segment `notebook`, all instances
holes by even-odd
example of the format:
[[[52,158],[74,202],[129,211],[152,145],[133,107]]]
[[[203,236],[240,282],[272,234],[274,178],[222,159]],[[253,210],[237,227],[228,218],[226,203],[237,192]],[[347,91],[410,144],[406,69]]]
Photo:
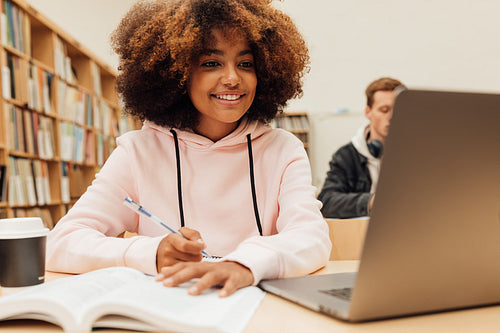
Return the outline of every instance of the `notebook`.
[[[482,306],[500,303],[500,95],[460,92],[405,90],[397,95],[390,131],[386,141],[376,196],[362,251],[358,272],[300,277],[261,281],[260,288],[317,311],[346,321],[357,322]]]

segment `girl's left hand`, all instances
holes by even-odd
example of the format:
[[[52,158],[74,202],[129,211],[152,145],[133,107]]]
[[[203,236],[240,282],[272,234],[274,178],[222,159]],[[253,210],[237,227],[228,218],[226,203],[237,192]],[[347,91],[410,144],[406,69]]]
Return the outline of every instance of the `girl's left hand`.
[[[246,267],[238,263],[230,261],[224,261],[222,262],[187,262],[177,263],[172,266],[162,268],[160,272],[155,278],[158,281],[163,281],[164,286],[174,287],[195,278],[200,278],[193,286],[189,288],[188,293],[192,295],[199,295],[206,289],[215,286],[223,286],[219,293],[219,297],[225,297],[230,295],[238,289],[252,285],[254,280],[252,272]]]

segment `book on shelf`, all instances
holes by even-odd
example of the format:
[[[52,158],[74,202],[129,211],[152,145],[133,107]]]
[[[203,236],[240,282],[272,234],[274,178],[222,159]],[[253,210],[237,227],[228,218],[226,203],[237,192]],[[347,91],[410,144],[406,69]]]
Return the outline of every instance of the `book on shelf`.
[[[8,21],[7,16],[3,10],[1,13],[0,11],[0,40],[3,46],[4,45],[8,45],[8,38],[9,40],[8,31]]]
[[[100,70],[100,69],[95,62],[91,62],[91,69],[93,80],[94,93],[99,97],[102,97],[101,75]]]
[[[11,75],[9,66],[2,66],[2,73],[1,71],[2,79],[2,95],[4,99],[9,99],[12,97],[11,84]]]
[[[96,133],[96,156],[98,166],[102,166],[104,163],[105,158],[104,143],[104,138],[102,134],[98,133]]]
[[[23,192],[25,196],[26,202],[28,205],[33,206],[37,204],[37,199],[36,195],[35,182],[32,167],[32,160],[28,159],[20,158],[16,160],[19,166],[19,171],[23,188]]]
[[[38,130],[36,134],[37,138],[38,146],[38,151],[40,158],[49,159],[54,158],[55,154],[56,147],[55,146],[54,127],[52,118],[47,117],[43,116],[38,116]]]
[[[9,206],[22,205],[26,204],[26,197],[24,193],[18,166],[16,162],[16,158],[12,156],[9,156],[9,165],[8,188],[8,202]]]
[[[96,153],[95,134],[90,131],[87,131],[87,133],[85,137],[85,152],[84,163],[87,164],[94,165],[96,162]]]
[[[44,205],[50,203],[50,189],[47,175],[48,173],[48,167],[46,161],[36,160],[32,160],[33,177],[35,182],[35,186],[37,201],[38,205]]]
[[[111,328],[150,331],[201,332],[242,332],[250,320],[265,294],[262,290],[253,286],[240,289],[230,296],[223,298],[218,297],[218,289],[212,288],[197,296],[190,296],[186,289],[193,283],[187,283],[175,288],[167,287],[135,269],[124,267],[111,267],[79,275],[61,278],[28,288],[16,293],[0,297],[0,320],[17,319],[31,319],[47,321],[59,326],[66,332],[89,332],[97,328]]]
[[[0,202],[2,202],[6,201],[7,193],[6,194],[7,186],[7,170],[6,165],[0,165]]]
[[[64,80],[66,80],[66,45],[65,45],[63,40],[58,36],[57,35],[54,39],[54,66],[55,74]]]
[[[62,176],[60,180],[61,192],[61,202],[66,203],[70,202],[70,189],[69,176],[68,174],[70,165],[66,162],[61,162],[62,174]]]
[[[85,96],[85,107],[86,111],[85,112],[86,118],[85,125],[90,126],[94,126],[93,117],[94,116],[92,108],[93,106],[92,97],[90,94],[86,93]]]
[[[40,118],[38,113],[36,112],[32,112],[31,115],[32,137],[34,149],[34,153],[38,155],[40,155],[40,149],[39,151],[40,145],[39,139],[40,125]]]
[[[42,84],[42,91],[43,109],[46,114],[53,114],[54,112],[53,108],[52,91],[53,74],[45,71],[43,71]]]
[[[34,127],[32,112],[25,110],[22,111],[23,119],[24,130],[25,148],[25,152],[29,153],[30,154],[37,154],[37,147],[35,146],[35,142]]]
[[[77,162],[78,163],[83,163],[85,158],[85,147],[86,141],[85,137],[86,133],[85,129],[79,126],[75,126],[75,145],[74,156],[73,160]]]
[[[18,126],[18,124],[22,124],[23,119],[19,116],[23,114],[19,108],[11,104],[5,103],[5,110],[7,114],[8,120],[8,128],[7,145],[8,149],[19,151],[24,150],[24,143],[20,141],[23,140],[24,136],[23,130],[24,126]]]
[[[70,198],[79,198],[85,191],[88,184],[85,183],[85,179],[82,170],[82,168],[75,164],[71,164],[68,168],[69,190]]]
[[[50,179],[49,172],[48,163],[44,161],[39,161],[41,166],[42,187],[44,198],[45,203],[48,204],[52,202],[51,191],[50,186]]]
[[[24,123],[23,111],[20,107],[15,107],[15,130],[16,130],[18,134],[16,138],[16,149],[19,151],[26,151],[26,146],[24,128],[25,130]]]

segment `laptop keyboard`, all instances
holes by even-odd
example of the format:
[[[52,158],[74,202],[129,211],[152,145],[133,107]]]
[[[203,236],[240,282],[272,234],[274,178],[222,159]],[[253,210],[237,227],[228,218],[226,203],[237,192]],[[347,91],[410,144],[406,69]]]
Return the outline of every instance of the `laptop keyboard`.
[[[351,297],[352,288],[343,288],[339,289],[321,290],[320,291],[329,295],[333,296],[349,301]]]

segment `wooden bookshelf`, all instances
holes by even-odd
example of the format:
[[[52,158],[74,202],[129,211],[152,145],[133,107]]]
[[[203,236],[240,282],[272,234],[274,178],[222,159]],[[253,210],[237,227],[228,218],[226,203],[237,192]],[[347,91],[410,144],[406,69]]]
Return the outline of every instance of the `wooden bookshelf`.
[[[308,114],[306,111],[288,111],[280,114],[275,118],[271,124],[274,127],[278,128],[282,128],[292,133],[300,139],[304,144],[305,148],[309,155],[309,132],[310,130]]]
[[[85,191],[94,178],[95,174],[115,147],[115,138],[125,132],[141,126],[137,120],[122,115],[116,90],[116,72],[63,30],[41,14],[24,0],[2,0],[0,27],[1,42],[0,51],[1,80],[0,115],[0,217],[40,216],[49,228],[62,217]]]

